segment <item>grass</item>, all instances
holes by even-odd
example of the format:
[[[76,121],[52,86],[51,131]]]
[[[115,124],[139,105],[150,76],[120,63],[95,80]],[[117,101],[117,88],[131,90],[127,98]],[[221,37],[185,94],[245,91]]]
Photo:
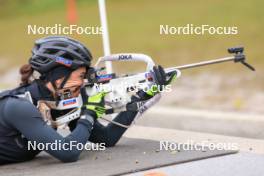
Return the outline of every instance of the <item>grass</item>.
[[[206,0],[192,0],[188,1],[172,0],[157,0],[153,1],[149,0],[136,0],[132,1],[124,0],[108,0],[107,5],[111,45],[112,53],[125,52],[138,52],[147,54],[153,57],[156,62],[165,66],[178,65],[189,63],[209,58],[214,58],[221,57],[226,55],[226,49],[231,46],[244,45],[246,49],[246,53],[250,62],[256,66],[259,71],[264,67],[264,61],[262,58],[262,44],[264,40],[263,30],[264,24],[264,16],[263,11],[264,1],[258,0],[231,0],[227,1],[219,0],[212,1]],[[0,3],[6,2],[0,8],[0,62],[2,65],[0,68],[0,73],[5,72],[8,68],[20,65],[27,62],[34,40],[46,35],[27,35],[27,24],[33,24],[44,26],[52,26],[56,23],[67,25],[64,0],[49,0],[5,1],[1,0]],[[239,35],[205,35],[201,36],[193,35],[159,35],[159,24],[167,24],[171,26],[184,26],[189,23],[194,25],[209,24],[215,26],[237,26],[239,31]],[[78,1],[78,8],[79,20],[78,25],[83,26],[89,26],[100,25],[97,2],[95,0],[85,1]],[[101,40],[101,36],[97,35],[73,35],[73,37],[85,43],[91,50],[96,59],[103,54]],[[244,72],[240,67],[235,67],[225,64],[221,66],[210,67],[206,71],[216,70],[221,73]],[[118,63],[117,67],[123,70],[134,70],[134,68],[128,66],[122,67]],[[141,64],[136,66],[140,68],[144,68]],[[196,74],[199,70],[192,72]]]

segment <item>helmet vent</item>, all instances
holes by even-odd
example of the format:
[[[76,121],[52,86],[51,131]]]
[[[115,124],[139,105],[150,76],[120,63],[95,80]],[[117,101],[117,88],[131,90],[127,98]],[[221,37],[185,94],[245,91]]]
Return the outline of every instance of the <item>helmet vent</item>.
[[[54,49],[48,49],[50,50],[46,50],[45,49],[44,54],[56,54],[58,51]]]
[[[61,56],[64,57],[66,59],[73,59],[73,58],[70,54],[66,53]]]
[[[53,45],[55,46],[62,47],[66,47],[64,48],[68,47],[68,45],[64,43],[57,43],[55,44]]]
[[[39,63],[46,64],[50,62],[50,59],[48,58],[40,57],[38,60]]]

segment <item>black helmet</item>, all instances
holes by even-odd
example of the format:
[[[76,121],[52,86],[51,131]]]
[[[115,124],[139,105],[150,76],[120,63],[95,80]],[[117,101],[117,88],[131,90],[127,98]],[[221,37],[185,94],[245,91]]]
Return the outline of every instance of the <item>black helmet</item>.
[[[34,48],[32,50],[32,56],[29,62],[34,70],[38,71],[41,75],[49,72],[56,67],[63,66],[68,68],[74,70],[82,66],[89,67],[92,59],[92,56],[90,52],[84,45],[77,41],[68,37],[60,36],[50,36],[36,40]]]

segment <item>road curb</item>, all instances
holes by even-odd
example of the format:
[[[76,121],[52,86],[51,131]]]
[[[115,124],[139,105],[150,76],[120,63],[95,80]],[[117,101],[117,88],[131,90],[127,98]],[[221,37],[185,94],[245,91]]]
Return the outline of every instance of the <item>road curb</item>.
[[[205,110],[199,110],[184,108],[167,107],[157,106],[159,107],[152,108],[147,112],[139,119],[137,123],[138,125],[147,126],[176,129],[192,131],[203,132],[235,136],[243,137],[260,139],[264,139],[264,116],[256,114],[248,114],[232,112],[220,112]]]

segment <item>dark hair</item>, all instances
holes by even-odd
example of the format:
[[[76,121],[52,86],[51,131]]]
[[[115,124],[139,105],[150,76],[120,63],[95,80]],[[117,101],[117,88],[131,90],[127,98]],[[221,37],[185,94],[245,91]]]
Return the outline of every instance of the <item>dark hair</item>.
[[[26,85],[31,83],[30,78],[32,75],[34,70],[33,69],[30,64],[26,64],[22,66],[21,67],[19,71],[21,76],[21,81],[20,86]]]

